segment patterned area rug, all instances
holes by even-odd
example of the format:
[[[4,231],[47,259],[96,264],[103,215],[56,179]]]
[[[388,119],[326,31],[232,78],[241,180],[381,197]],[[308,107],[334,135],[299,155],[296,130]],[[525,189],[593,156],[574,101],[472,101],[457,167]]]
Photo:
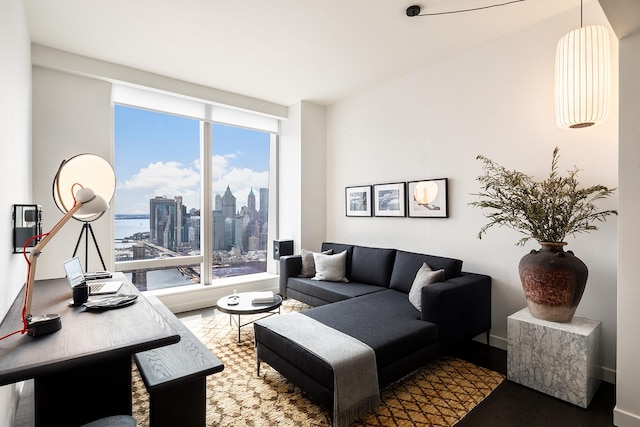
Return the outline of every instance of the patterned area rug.
[[[225,369],[220,373],[209,376],[207,380],[207,426],[250,426],[254,427],[283,426],[331,426],[330,416],[327,411],[310,400],[295,386],[266,364],[262,362],[260,378],[256,376],[256,365],[253,346],[253,328],[247,325],[241,329],[241,343],[237,341],[237,328],[230,324],[229,316],[216,311],[215,315],[183,317],[182,321],[224,363]],[[355,426],[414,426],[418,427],[435,426],[449,427],[454,425],[493,391],[505,379],[502,375],[459,359],[443,357],[410,374],[381,390],[382,404],[377,410],[357,422]],[[133,400],[133,412],[139,426],[148,427],[148,395],[134,365]],[[304,304],[290,299],[283,303],[282,312],[299,311],[309,307]],[[252,318],[242,316],[242,324]]]

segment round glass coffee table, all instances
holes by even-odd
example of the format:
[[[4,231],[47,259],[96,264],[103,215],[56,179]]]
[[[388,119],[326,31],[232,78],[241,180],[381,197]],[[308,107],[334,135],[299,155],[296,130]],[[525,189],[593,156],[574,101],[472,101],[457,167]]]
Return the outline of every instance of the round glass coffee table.
[[[274,297],[273,302],[259,303],[252,302],[253,292],[247,292],[243,293],[236,293],[221,298],[216,302],[216,307],[219,311],[230,315],[230,326],[233,322],[237,324],[238,332],[238,343],[241,343],[240,328],[253,323],[258,320],[271,316],[275,314],[280,314],[280,307],[282,303],[282,297],[274,292]],[[267,314],[258,319],[254,319],[243,324],[240,320],[240,316],[247,315],[263,314]],[[234,317],[237,316],[237,322]]]

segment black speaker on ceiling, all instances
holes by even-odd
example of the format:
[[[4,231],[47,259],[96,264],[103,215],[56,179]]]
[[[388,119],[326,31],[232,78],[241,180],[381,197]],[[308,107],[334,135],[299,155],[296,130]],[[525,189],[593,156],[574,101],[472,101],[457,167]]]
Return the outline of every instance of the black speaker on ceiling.
[[[275,260],[279,260],[281,256],[294,255],[293,246],[293,240],[273,240],[273,257]]]

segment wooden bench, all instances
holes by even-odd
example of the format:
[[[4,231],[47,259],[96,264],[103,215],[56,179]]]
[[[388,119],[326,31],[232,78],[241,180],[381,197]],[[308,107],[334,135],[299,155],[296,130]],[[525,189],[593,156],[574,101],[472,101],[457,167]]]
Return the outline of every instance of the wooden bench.
[[[149,408],[149,423],[150,427],[177,426],[205,426],[206,416],[206,376],[222,371],[225,367],[212,352],[157,298],[153,296],[146,296],[147,299],[181,337],[178,343],[135,354],[134,359],[150,397]]]

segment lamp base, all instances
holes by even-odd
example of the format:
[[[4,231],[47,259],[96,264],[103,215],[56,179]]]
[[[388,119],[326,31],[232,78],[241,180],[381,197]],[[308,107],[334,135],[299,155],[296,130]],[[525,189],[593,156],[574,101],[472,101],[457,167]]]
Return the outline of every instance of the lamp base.
[[[61,319],[59,314],[44,314],[46,315],[27,316],[27,333],[32,336],[36,336],[43,335],[55,332],[61,329],[62,325],[61,323]]]

